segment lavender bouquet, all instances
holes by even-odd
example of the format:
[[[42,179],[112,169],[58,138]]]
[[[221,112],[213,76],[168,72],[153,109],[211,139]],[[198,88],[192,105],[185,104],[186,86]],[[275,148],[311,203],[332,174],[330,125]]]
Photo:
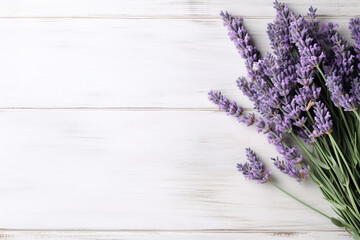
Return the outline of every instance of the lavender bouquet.
[[[254,108],[260,114],[256,119],[254,114],[244,114],[242,108],[236,102],[232,102],[221,93],[211,90],[208,98],[222,110],[248,125],[256,124],[258,131],[267,135],[268,142],[274,145],[281,157],[272,158],[275,167],[300,183],[309,178],[320,188],[326,200],[331,203],[339,218],[331,217],[303,202],[274,183],[271,179],[271,171],[265,170],[263,164],[251,149],[246,149],[247,163],[237,165],[238,170],[247,178],[255,180],[259,183],[270,183],[296,200],[327,218],[338,227],[343,227],[356,239],[360,239],[360,128],[360,115],[358,106],[360,105],[360,18],[350,19],[349,29],[355,42],[353,47],[337,32],[335,23],[320,24],[316,17],[316,9],[310,7],[306,18],[289,10],[284,4],[275,1],[276,17],[274,21],[268,24],[267,31],[273,53],[268,53],[262,57],[256,47],[252,44],[251,39],[244,27],[242,17],[235,18],[228,14],[221,12],[222,19],[229,32],[230,40],[234,43],[245,63],[249,79],[241,76],[237,81],[237,86],[254,104]]]

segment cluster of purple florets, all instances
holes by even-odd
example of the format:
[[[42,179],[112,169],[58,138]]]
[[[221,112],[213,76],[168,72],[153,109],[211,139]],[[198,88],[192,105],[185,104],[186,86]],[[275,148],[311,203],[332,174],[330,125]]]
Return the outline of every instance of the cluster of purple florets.
[[[245,177],[246,178],[259,181],[257,182],[259,183],[265,183],[269,181],[269,177],[271,172],[270,170],[265,171],[263,163],[259,160],[255,153],[250,148],[246,148],[246,152],[247,162],[243,164],[237,164],[237,166],[238,170],[242,172]]]
[[[209,91],[209,99],[230,115],[234,116],[240,121],[250,125],[255,122],[259,132],[267,134],[268,141],[275,146],[278,152],[282,155],[284,160],[273,159],[276,168],[301,182],[309,176],[310,167],[302,162],[303,158],[296,147],[287,145],[284,140],[285,136],[300,137],[308,144],[312,144],[320,137],[327,134],[331,134],[333,125],[331,113],[327,104],[333,105],[346,111],[355,111],[360,104],[360,82],[359,78],[360,60],[360,22],[359,18],[350,19],[350,29],[355,43],[353,47],[349,45],[336,30],[336,25],[332,23],[320,24],[316,17],[316,9],[310,7],[307,19],[289,10],[284,4],[275,1],[276,19],[268,25],[267,32],[273,52],[266,54],[262,59],[258,50],[252,43],[249,35],[244,27],[242,18],[234,18],[226,12],[220,14],[229,32],[229,36],[238,50],[240,56],[244,58],[249,78],[241,77],[237,80],[237,86],[254,104],[254,108],[262,115],[256,119],[253,114],[243,115],[243,109],[234,102],[231,102],[219,92]],[[254,154],[251,150],[247,150],[249,164],[237,165],[247,178],[255,179],[262,183],[267,181],[270,173],[262,170],[263,166],[254,160],[250,160],[249,156]],[[322,95],[330,93],[330,103]],[[255,165],[260,167],[250,167]]]

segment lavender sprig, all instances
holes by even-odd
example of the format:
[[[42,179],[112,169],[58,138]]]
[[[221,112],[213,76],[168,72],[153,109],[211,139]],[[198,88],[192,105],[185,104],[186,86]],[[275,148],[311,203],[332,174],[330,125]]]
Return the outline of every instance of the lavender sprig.
[[[345,111],[355,111],[360,103],[354,93],[353,87],[356,86],[356,82],[354,83],[357,79],[352,76],[355,74],[355,55],[351,51],[351,49],[347,42],[335,29],[336,25],[331,23],[323,26],[325,35],[332,54],[334,56],[331,64],[325,67],[326,84],[331,94],[331,99],[335,106],[344,108]]]
[[[349,28],[351,30],[351,34],[352,40],[353,38],[355,42],[354,45],[354,49],[357,55],[356,56],[358,60],[358,67],[360,70],[360,19],[359,17],[355,17],[355,18],[350,19]]]
[[[243,173],[244,177],[253,180],[257,180],[257,182],[263,184],[269,181],[269,177],[271,173],[270,169],[266,171],[265,172],[263,163],[259,160],[255,153],[249,148],[246,148],[246,152],[247,162],[243,164],[239,163],[237,165],[238,170]]]
[[[332,128],[333,124],[332,122],[330,113],[324,103],[323,103],[319,101],[319,102],[316,103],[316,107],[314,108],[315,118],[315,124],[314,127],[313,125],[314,131],[312,135],[314,137],[318,137],[325,134],[329,134],[332,132]]]
[[[208,93],[209,97],[209,100],[213,102],[214,104],[218,105],[219,110],[223,110],[224,111],[229,115],[236,116],[234,117],[239,117],[242,113],[243,112],[243,108],[237,105],[237,104],[235,101],[231,102],[224,96],[220,93],[222,92],[217,92],[212,90]]]
[[[242,24],[243,20],[241,17],[237,18],[233,18],[228,12],[221,12],[220,14],[223,20],[224,26],[228,27],[228,34],[231,40],[234,44],[238,50],[239,54],[246,60],[246,66],[249,71],[250,77],[252,78],[256,75],[256,71],[253,67],[254,63],[260,59],[260,53],[257,49],[252,43],[249,35],[246,30]]]
[[[309,178],[310,167],[308,166],[305,167],[305,168],[298,170],[293,167],[289,162],[287,163],[283,161],[281,161],[277,158],[272,158],[272,159],[274,162],[274,166],[280,170],[282,172],[289,175],[290,176],[296,178],[298,182],[301,182],[308,178]]]

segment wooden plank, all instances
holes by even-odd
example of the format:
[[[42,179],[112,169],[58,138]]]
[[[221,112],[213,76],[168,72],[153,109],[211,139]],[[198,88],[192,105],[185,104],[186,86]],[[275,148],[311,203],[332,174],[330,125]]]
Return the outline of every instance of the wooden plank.
[[[161,18],[166,17],[185,18],[189,17],[194,18],[215,17],[219,15],[220,10],[228,10],[235,14],[250,17],[273,17],[275,13],[273,8],[272,1],[266,0],[242,0],[241,2],[234,0],[225,0],[213,1],[209,0],[203,1],[171,0],[157,0],[153,1],[141,0],[90,0],[64,0],[60,1],[54,0],[1,0],[0,17],[77,17],[100,18],[127,18],[131,17],[150,18]],[[288,3],[290,8],[304,15],[311,4],[318,8],[321,15],[334,16],[353,16],[359,14],[358,10],[360,5],[359,1],[355,0],[317,0],[316,3],[310,0],[294,2],[295,1],[286,0],[281,2]]]
[[[236,170],[235,163],[244,161],[244,146],[251,146],[265,162],[267,167],[273,167],[270,158],[275,156],[276,152],[263,135],[256,134],[256,128],[249,128],[217,112],[171,111],[116,111],[100,110],[94,111],[52,110],[2,111],[0,118],[0,196],[0,227],[11,229],[136,229],[142,230],[165,229],[171,230],[234,229],[241,231],[287,231],[340,230],[325,218],[301,205],[270,185],[263,185],[245,180]],[[317,208],[333,216],[328,203],[323,200],[317,188],[310,183],[300,185],[293,179],[273,169],[276,181],[290,192]]]
[[[141,240],[146,239],[150,240],[154,239],[159,240],[169,240],[167,239],[181,240],[185,239],[192,240],[206,240],[211,239],[215,240],[230,239],[244,239],[261,240],[265,239],[270,240],[290,239],[295,240],[315,240],[319,239],[336,240],[340,240],[351,239],[347,233],[341,232],[223,232],[219,231],[197,232],[168,232],[158,231],[145,232],[135,232],[127,231],[129,232],[101,231],[94,232],[84,231],[0,231],[0,236],[5,239],[12,240],[32,239],[36,240],[103,240],[113,239],[114,240],[121,240],[125,239],[130,240]]]
[[[236,99],[244,108],[253,106],[237,89],[235,81],[239,76],[246,75],[243,61],[238,55],[235,48],[228,38],[226,31],[220,20],[144,20],[104,19],[100,20],[78,19],[67,20],[35,19],[1,19],[0,26],[3,36],[0,40],[0,79],[2,79],[0,89],[0,107],[10,108],[15,107],[40,107],[44,108],[71,107],[137,107],[214,108],[207,100],[207,92],[211,89],[221,90],[231,98]],[[265,34],[268,20],[251,19],[244,23],[262,52],[269,50],[267,38]],[[339,19],[341,31],[348,34],[346,19]]]

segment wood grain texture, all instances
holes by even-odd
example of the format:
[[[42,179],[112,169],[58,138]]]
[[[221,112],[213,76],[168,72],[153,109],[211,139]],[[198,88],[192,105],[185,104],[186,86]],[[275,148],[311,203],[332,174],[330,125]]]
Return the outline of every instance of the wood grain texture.
[[[281,239],[288,240],[316,240],[320,239],[335,240],[341,239],[350,240],[346,233],[342,232],[242,232],[230,231],[226,232],[222,231],[206,231],[196,232],[183,231],[177,232],[157,231],[155,230],[150,232],[110,231],[50,231],[0,231],[0,237],[9,240],[25,240],[29,239],[36,240],[107,240],[111,239],[116,240],[144,240],[142,239],[151,240],[155,239],[158,240],[166,240],[170,239],[179,240],[207,240],[211,239],[215,240],[232,239],[271,240],[277,240]]]
[[[231,13],[248,17],[264,18],[273,17],[275,14],[271,0],[215,0],[155,0],[151,1],[143,0],[120,0],[64,0],[60,1],[56,0],[1,0],[0,17],[47,17],[64,17],[107,18],[206,18],[217,17],[221,10],[229,10]],[[360,3],[356,0],[337,0],[297,1],[285,0],[281,2],[286,3],[294,10],[300,13],[305,14],[310,4],[318,8],[321,15],[334,16],[353,16],[359,14]]]
[[[236,78],[246,74],[242,61],[226,34],[218,15],[220,10],[229,10],[232,14],[244,16],[246,26],[262,52],[269,50],[265,33],[266,25],[274,16],[271,0],[207,0],[203,1],[183,0],[0,0],[0,27],[2,34],[0,41],[0,185],[0,239],[93,239],[270,239],[349,239],[348,235],[327,221],[270,186],[245,181],[235,168],[236,163],[244,160],[244,147],[251,146],[271,169],[270,159],[277,154],[263,136],[218,112],[207,100],[206,94],[210,88],[219,90],[248,109],[252,104],[240,94],[235,85]],[[347,34],[348,17],[358,14],[359,2],[354,0],[324,0],[295,2],[286,0],[291,8],[304,15],[310,3],[319,8],[322,21],[335,18],[340,24],[340,31]],[[309,183],[302,185],[273,169],[276,181],[296,196],[325,212],[333,216],[329,204],[323,200],[317,188]]]
[[[277,154],[263,135],[256,134],[256,129],[247,127],[219,112],[165,111],[160,112],[144,111],[125,112],[100,110],[93,111],[49,110],[14,111],[2,111],[0,121],[0,143],[2,147],[0,169],[0,224],[1,228],[24,229],[156,229],[183,230],[219,229],[286,231],[339,230],[327,220],[291,199],[270,185],[263,185],[245,180],[236,170],[236,163],[244,161],[245,147],[251,146],[266,163],[267,167],[273,167],[270,158]],[[323,200],[317,188],[311,183],[300,185],[293,179],[274,170],[274,177],[285,188],[305,201],[333,216],[328,203]]]
[[[232,43],[227,37],[227,33],[220,20],[160,20],[156,19],[146,20],[103,19],[99,20],[83,19],[60,20],[26,19],[0,19],[0,27],[5,37],[0,39],[0,63],[1,67],[0,79],[11,79],[11,81],[2,81],[0,89],[0,106],[5,108],[22,107],[58,108],[67,107],[118,107],[122,108],[137,107],[147,108],[151,107],[172,108],[215,108],[207,99],[207,92],[211,89],[220,90],[230,98],[235,99],[244,107],[253,107],[237,88],[235,81],[239,76],[246,76],[244,63]],[[265,33],[268,20],[251,19],[245,22],[247,28],[262,52],[270,51],[268,41]],[[348,36],[347,19],[338,19],[341,32]]]

